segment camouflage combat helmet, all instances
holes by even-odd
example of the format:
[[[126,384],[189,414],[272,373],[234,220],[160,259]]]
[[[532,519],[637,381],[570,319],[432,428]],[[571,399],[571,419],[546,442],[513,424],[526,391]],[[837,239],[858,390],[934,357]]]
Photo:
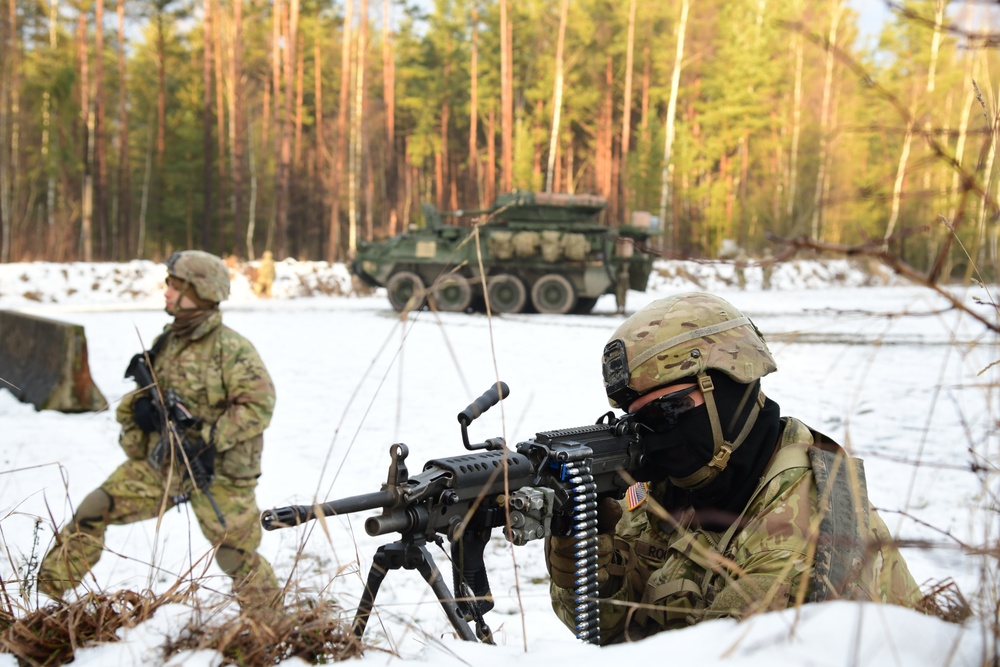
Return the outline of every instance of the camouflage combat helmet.
[[[723,299],[707,293],[689,293],[658,300],[637,311],[619,327],[604,348],[603,373],[606,391],[611,405],[625,409],[641,395],[686,379],[697,383],[705,398],[715,445],[714,457],[708,464],[692,475],[673,482],[686,488],[698,488],[707,484],[724,469],[732,452],[743,442],[753,426],[765,399],[757,380],[778,369],[760,333],[749,318]],[[747,397],[757,388],[756,404],[741,432],[730,442],[724,439],[713,394],[714,388],[708,370],[721,371],[740,384],[747,385]]]
[[[230,279],[228,267],[220,258],[212,254],[198,250],[187,250],[173,253],[166,263],[169,275],[183,281],[193,287],[198,297],[203,300],[218,303],[227,299],[230,294]]]

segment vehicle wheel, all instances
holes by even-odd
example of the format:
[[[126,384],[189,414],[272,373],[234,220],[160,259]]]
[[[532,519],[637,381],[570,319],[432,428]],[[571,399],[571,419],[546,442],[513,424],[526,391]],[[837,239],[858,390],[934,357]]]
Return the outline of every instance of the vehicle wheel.
[[[557,274],[546,274],[536,281],[531,290],[532,303],[539,313],[548,314],[564,314],[570,312],[576,304],[576,297],[572,286],[566,278]]]
[[[487,293],[491,311],[495,313],[517,313],[523,310],[527,300],[527,293],[524,283],[515,276],[507,274],[501,274],[489,278],[487,282]]]
[[[471,287],[466,279],[457,275],[448,275],[437,280],[431,288],[430,299],[431,307],[441,312],[463,312],[470,306],[472,299],[472,291]]]
[[[390,303],[395,311],[401,312],[405,309],[410,310],[419,310],[423,306],[425,298],[425,286],[422,280],[417,274],[407,271],[401,271],[392,275],[386,283],[386,287]]]
[[[592,311],[596,304],[598,299],[595,297],[584,298],[582,297],[577,299],[577,303],[572,313],[579,314],[588,314]]]

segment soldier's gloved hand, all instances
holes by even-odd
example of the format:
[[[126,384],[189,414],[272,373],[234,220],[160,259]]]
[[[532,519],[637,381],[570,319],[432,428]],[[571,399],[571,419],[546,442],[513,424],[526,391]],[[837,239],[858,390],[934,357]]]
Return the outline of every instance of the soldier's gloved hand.
[[[161,420],[160,411],[148,396],[139,396],[133,403],[133,420],[138,427],[146,433],[157,432],[161,431]]]
[[[183,446],[185,453],[192,465],[192,468],[199,468],[207,477],[214,477],[214,466],[216,454],[216,450],[214,444],[206,443],[201,436],[197,428],[192,428],[184,438],[183,442]]]
[[[615,527],[622,514],[621,505],[614,498],[605,498],[598,504],[598,549],[598,582],[603,590],[610,577],[609,567],[614,554],[613,544]],[[572,537],[564,536],[552,536],[546,540],[546,562],[552,583],[561,588],[570,589],[574,588],[576,577],[575,565],[576,559],[574,554],[576,541]]]

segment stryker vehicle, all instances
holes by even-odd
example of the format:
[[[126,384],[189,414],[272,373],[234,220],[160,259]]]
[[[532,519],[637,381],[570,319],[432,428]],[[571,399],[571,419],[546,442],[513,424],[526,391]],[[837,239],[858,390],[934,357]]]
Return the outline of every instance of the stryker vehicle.
[[[626,289],[645,291],[653,257],[639,248],[651,233],[645,228],[626,226],[618,229],[601,223],[599,218],[608,201],[598,196],[526,192],[516,192],[499,196],[490,209],[441,213],[431,204],[423,204],[424,226],[382,241],[361,243],[351,270],[371,287],[386,287],[390,303],[396,311],[415,310],[426,306],[440,311],[461,312],[489,308],[492,313],[534,312],[552,314],[589,313],[600,296]],[[473,227],[444,224],[443,216],[455,218],[484,216],[485,221]]]

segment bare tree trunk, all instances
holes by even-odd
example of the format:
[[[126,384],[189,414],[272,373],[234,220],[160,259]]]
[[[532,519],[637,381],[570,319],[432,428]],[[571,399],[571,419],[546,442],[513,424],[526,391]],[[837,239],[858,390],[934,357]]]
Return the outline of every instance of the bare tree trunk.
[[[649,44],[648,43],[643,46],[643,56],[644,60],[641,90],[641,103],[640,121],[639,125],[643,140],[648,139],[648,116],[650,97],[651,71],[651,61]]]
[[[913,134],[912,116],[907,122],[906,130],[902,148],[897,168],[897,173],[894,183],[890,215],[883,241],[887,243],[891,236],[898,219],[906,170]]]
[[[337,261],[340,257],[340,188],[346,162],[348,110],[351,75],[351,48],[353,0],[346,0],[341,55],[341,81],[340,85],[335,156],[335,168],[331,173],[331,210],[328,261]]]
[[[824,191],[828,156],[830,104],[835,61],[834,49],[837,41],[839,22],[843,12],[842,0],[832,0],[833,12],[826,50],[826,71],[824,81],[820,128],[820,146],[818,160],[819,165],[816,182],[812,217],[811,234],[814,239],[820,240],[822,209],[822,195]]]
[[[238,254],[240,245],[244,241],[243,210],[243,179],[246,127],[243,104],[242,29],[242,8],[243,0],[233,0],[233,12],[232,29],[228,43],[229,55],[229,133],[230,171],[232,180],[231,201],[231,213],[233,221],[233,252]],[[253,256],[252,243],[244,247],[248,258]]]
[[[94,180],[94,210],[99,238],[98,256],[103,259],[108,259],[113,239],[109,229],[107,213],[107,168],[106,163],[104,86],[103,73],[104,29],[104,0],[96,0],[95,11],[95,55],[93,88],[94,104],[94,171],[96,176]]]
[[[147,128],[146,147],[146,155],[138,224],[136,248],[135,250],[136,258],[141,259],[144,257],[144,250],[146,235],[146,226],[149,195],[151,184],[151,178],[153,154],[151,131]]]
[[[13,220],[10,192],[10,165],[9,161],[10,151],[8,140],[9,105],[10,93],[15,73],[12,63],[14,23],[5,21],[0,26],[0,65],[0,112],[0,245],[0,262],[6,263],[10,261],[12,255],[10,246],[13,233],[11,228]]]
[[[389,224],[388,235],[393,236],[397,234],[399,197],[398,188],[398,167],[396,163],[395,136],[394,90],[395,86],[394,69],[393,35],[389,0],[383,0],[383,27],[384,31],[383,44],[383,97],[385,109],[386,129],[385,165],[386,199],[389,206]],[[475,51],[476,34],[474,29],[472,47]],[[476,75],[474,67],[472,73],[474,87]],[[472,105],[475,105],[474,94]]]
[[[470,95],[469,166],[473,190],[476,196],[476,207],[485,208],[482,185],[479,176],[478,133],[478,28],[479,19],[478,9],[474,4],[472,8],[471,21],[470,88]]]
[[[802,35],[797,32],[793,36],[795,65],[795,79],[793,93],[792,126],[792,133],[789,168],[789,187],[786,211],[789,224],[794,227],[796,223],[795,216],[795,209],[797,193],[799,146],[801,130],[802,94],[802,83],[804,52]]]
[[[317,177],[315,181],[319,194],[316,200],[319,238],[319,257],[323,256],[325,246],[323,242],[326,230],[325,223],[325,195],[320,174],[325,174],[328,167],[329,157],[324,134],[323,100],[322,93],[322,69],[321,36],[318,32],[314,40],[314,112],[316,121],[315,146],[315,170]]]
[[[624,94],[620,164],[620,184],[618,189],[621,193],[621,201],[618,210],[621,216],[620,220],[623,224],[628,221],[628,196],[627,167],[630,144],[632,104],[632,86],[634,42],[636,7],[636,0],[630,0],[626,57],[625,89]]]
[[[348,258],[353,259],[357,252],[358,194],[362,170],[362,155],[364,96],[365,57],[367,44],[368,4],[367,0],[362,0],[359,16],[359,33],[356,57],[356,74],[354,112],[351,125],[350,144],[351,154],[349,174],[349,223]]]
[[[92,229],[93,192],[92,155],[92,136],[94,119],[91,101],[91,91],[89,77],[89,55],[86,36],[86,12],[81,8],[78,17],[77,34],[80,65],[80,109],[83,133],[82,147],[83,177],[81,200],[81,232],[79,250],[83,261],[93,261]]]
[[[213,7],[214,21],[212,28],[214,55],[214,70],[216,133],[218,182],[217,212],[216,216],[217,246],[219,254],[224,254],[229,250],[226,241],[226,198],[225,194],[226,174],[226,144],[224,81],[222,69],[223,63],[222,51],[224,27],[223,20],[225,16],[220,4],[212,0]]]
[[[614,86],[613,71],[613,58],[609,52],[606,59],[603,95],[600,112],[598,118],[596,164],[597,189],[599,193],[609,199],[609,209],[614,210],[614,200],[612,190],[613,132],[613,90]]]
[[[680,77],[683,62],[684,46],[689,7],[689,0],[681,0],[681,15],[678,23],[677,42],[665,126],[665,138],[663,162],[661,177],[661,190],[659,214],[668,252],[675,250],[674,245],[676,220],[667,217],[667,206],[669,199],[669,188],[672,169],[672,150],[675,134],[676,107]]]
[[[204,21],[203,26],[203,146],[203,208],[202,221],[200,232],[200,242],[202,249],[209,249],[209,236],[213,211],[213,185],[212,106],[213,40],[213,31],[212,27],[213,13],[212,0],[203,0]]]
[[[302,143],[303,106],[304,92],[304,57],[302,49],[297,49],[297,62],[295,80],[295,97],[294,130],[293,159],[292,163],[295,169],[299,169],[301,161]]]
[[[163,20],[163,13],[161,8],[156,14],[157,38],[157,148],[153,174],[150,183],[155,211],[158,240],[162,247],[164,240],[164,222],[160,202],[162,195],[160,186],[162,175],[162,169],[165,161],[166,85],[165,81],[166,53]]]
[[[278,183],[279,192],[277,197],[275,253],[279,258],[288,256],[289,223],[288,214],[290,203],[290,181],[292,150],[292,102],[295,82],[292,69],[296,62],[297,31],[298,25],[299,0],[290,0],[287,16],[287,26],[284,32],[284,46],[283,73],[284,83],[281,128],[280,159]]]
[[[511,28],[508,17],[508,0],[499,0],[500,8],[501,73],[501,145],[502,149],[501,158],[501,186],[504,192],[510,192],[513,187],[512,165],[513,161],[512,137],[513,133],[512,55],[512,38],[510,34]]]
[[[487,170],[486,179],[485,195],[487,202],[494,202],[496,195],[496,118],[495,109],[491,107],[488,114],[487,133],[487,161],[486,166]]]
[[[559,29],[557,41],[556,60],[556,68],[553,99],[552,126],[550,137],[545,186],[545,192],[552,192],[555,162],[556,162],[560,125],[563,90],[563,55],[569,0],[562,0],[561,4]],[[633,6],[636,0],[632,0]]]
[[[257,170],[253,137],[251,136],[248,142],[248,165],[250,177],[250,190],[248,208],[248,222],[246,236],[246,244],[248,252],[248,260],[253,261],[255,258],[253,239],[255,231],[256,219],[257,183],[258,185]],[[266,137],[262,137],[262,143],[266,144]]]
[[[441,141],[440,158],[437,162],[439,171],[436,181],[436,204],[439,210],[444,210],[446,196],[449,189],[449,161],[448,130],[450,119],[450,107],[447,94],[442,101],[439,132]],[[447,82],[450,78],[450,52],[445,55],[443,79]]]
[[[131,214],[131,192],[129,156],[129,135],[127,78],[125,46],[125,21],[124,10],[125,0],[117,0],[116,6],[117,20],[117,30],[119,46],[118,55],[119,90],[119,127],[120,137],[119,146],[118,183],[116,194],[117,226],[123,242],[120,247],[124,248],[124,258],[127,259],[134,238]]]

